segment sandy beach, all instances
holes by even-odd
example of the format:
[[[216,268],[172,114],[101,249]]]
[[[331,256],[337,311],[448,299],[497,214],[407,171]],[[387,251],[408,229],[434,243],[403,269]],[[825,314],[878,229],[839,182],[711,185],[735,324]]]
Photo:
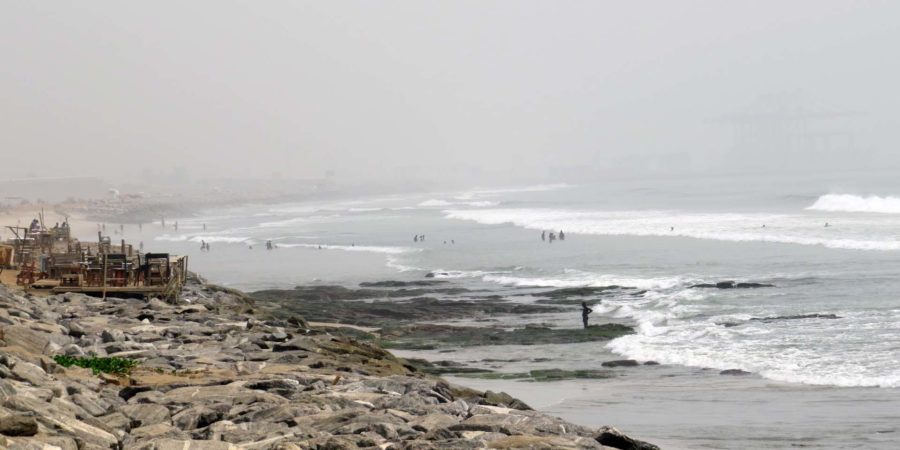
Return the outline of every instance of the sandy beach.
[[[48,204],[44,205],[28,204],[12,206],[13,205],[0,206],[0,239],[4,240],[14,238],[14,234],[6,226],[28,227],[32,220],[39,219],[42,213],[44,217],[44,226],[51,229],[55,224],[64,222],[68,218],[69,223],[73,237],[84,239],[96,238],[97,225],[87,219],[85,214],[79,211],[85,209],[86,205],[82,203],[68,203],[66,204]]]

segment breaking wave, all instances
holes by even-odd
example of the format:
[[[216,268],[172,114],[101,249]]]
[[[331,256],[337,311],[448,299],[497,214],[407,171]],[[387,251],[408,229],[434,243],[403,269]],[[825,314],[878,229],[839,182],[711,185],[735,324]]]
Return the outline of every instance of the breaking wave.
[[[807,210],[838,212],[859,212],[893,214],[900,214],[900,197],[886,196],[887,197],[873,196],[868,196],[864,197],[860,196],[845,194],[828,194],[818,198]]]
[[[429,199],[418,204],[419,207],[444,207],[457,205],[458,206],[486,207],[497,206],[498,202],[486,201],[457,201],[451,202],[446,200],[436,199]]]
[[[552,287],[559,288],[620,286],[641,289],[668,289],[687,283],[685,278],[677,277],[639,278],[597,274],[579,271],[569,270],[564,276],[539,278],[535,277],[518,277],[499,274],[484,275],[483,281],[494,283],[506,286],[525,287]]]
[[[199,243],[203,241],[211,243],[240,243],[250,241],[251,237],[227,236],[203,235],[171,235],[165,234],[154,238],[154,240],[160,241],[179,242],[194,242]]]
[[[737,242],[762,242],[819,246],[838,249],[894,251],[900,249],[900,241],[895,232],[900,226],[900,220],[890,216],[880,219],[844,221],[845,225],[824,228],[820,218],[796,214],[728,213],[689,213],[674,211],[594,211],[525,208],[519,209],[445,210],[444,214],[447,219],[467,220],[489,225],[511,224],[520,227],[535,230],[563,230],[568,234],[632,236],[682,237]]]

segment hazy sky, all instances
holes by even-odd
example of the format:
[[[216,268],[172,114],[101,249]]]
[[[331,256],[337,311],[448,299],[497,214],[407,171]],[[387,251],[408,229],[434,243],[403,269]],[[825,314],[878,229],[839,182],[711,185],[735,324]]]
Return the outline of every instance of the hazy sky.
[[[730,151],[730,131],[715,119],[747,108],[761,96],[799,92],[816,106],[865,113],[864,133],[858,137],[858,148],[893,154],[900,138],[900,105],[899,2],[887,1],[505,1],[155,1],[0,1],[0,174],[140,174],[140,164],[154,164],[167,170],[179,165],[200,176],[320,175],[329,168],[344,176],[397,176],[424,166],[469,167],[534,175],[553,165],[603,165],[623,158],[687,152],[701,161]]]

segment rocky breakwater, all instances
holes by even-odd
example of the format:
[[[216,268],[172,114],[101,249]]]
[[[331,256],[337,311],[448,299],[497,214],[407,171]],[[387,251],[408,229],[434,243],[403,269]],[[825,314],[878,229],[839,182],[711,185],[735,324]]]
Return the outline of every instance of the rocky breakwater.
[[[424,373],[376,345],[312,327],[301,317],[272,318],[259,313],[251,300],[241,293],[193,283],[186,288],[181,304],[173,305],[156,300],[102,299],[76,294],[41,297],[23,295],[0,286],[0,449],[95,449],[198,450],[243,449],[359,449],[590,448],[652,449],[656,446],[629,438],[611,428],[588,429],[537,412],[507,394],[473,391]]]

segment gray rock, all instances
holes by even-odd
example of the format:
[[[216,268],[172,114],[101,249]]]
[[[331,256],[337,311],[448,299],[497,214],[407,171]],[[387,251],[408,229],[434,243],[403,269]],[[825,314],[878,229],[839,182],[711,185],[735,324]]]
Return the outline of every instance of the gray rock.
[[[206,427],[222,419],[224,412],[205,406],[198,406],[180,411],[172,417],[173,424],[180,429],[185,430],[193,430]]]
[[[642,441],[631,438],[622,433],[614,427],[601,427],[598,431],[595,438],[597,442],[605,446],[611,447],[623,450],[659,450],[658,446]]]
[[[109,410],[111,406],[109,402],[105,401],[94,395],[90,395],[82,393],[78,393],[70,396],[68,399],[77,405],[93,416],[101,416],[106,414]]]
[[[75,344],[69,344],[62,349],[63,353],[68,356],[76,356],[78,357],[86,355],[86,352],[79,346]]]
[[[640,365],[639,361],[633,360],[616,360],[612,361],[607,361],[600,364],[604,367],[632,367]]]
[[[130,419],[120,412],[115,412],[104,416],[96,417],[110,428],[117,430],[121,430],[125,432],[130,431],[131,427],[131,419]]]
[[[152,450],[240,450],[237,446],[228,442],[204,440],[181,440],[164,438],[162,439],[155,439],[151,441],[152,445]]]
[[[457,417],[442,413],[432,413],[427,415],[415,418],[410,424],[413,429],[425,432],[448,427],[457,424],[461,420]]]
[[[751,375],[751,373],[740,369],[728,369],[720,372],[720,375],[724,375],[739,376]]]
[[[7,436],[32,436],[38,433],[38,426],[37,422],[33,416],[29,416],[17,414],[13,414],[1,417],[0,418],[0,434]]]
[[[34,364],[23,361],[18,361],[11,370],[13,377],[19,380],[28,382],[35,386],[45,386],[51,382],[50,378],[42,368]]]
[[[0,340],[5,341],[8,346],[18,346],[31,353],[38,354],[43,354],[51,342],[60,346],[64,346],[73,342],[73,338],[69,336],[61,334],[53,334],[41,331],[34,330],[21,325],[8,325],[0,327]]]
[[[314,353],[319,349],[319,345],[313,340],[307,337],[299,337],[283,343],[276,343],[273,347],[273,351],[278,352],[301,350]]]
[[[445,428],[452,431],[478,431],[485,432],[500,433],[508,435],[513,434],[517,427],[517,425],[526,418],[522,416],[508,414],[504,415],[496,414],[479,414],[471,417],[460,423]]]
[[[292,394],[300,391],[303,387],[299,381],[290,379],[274,379],[272,380],[268,380],[254,381],[250,382],[245,385],[246,388],[271,392],[286,397]]]
[[[180,439],[184,440],[189,439],[188,434],[166,423],[156,423],[156,424],[135,428],[133,428],[128,436],[133,442],[137,442],[148,439],[153,438],[157,439],[164,438]]]
[[[130,404],[123,406],[120,410],[123,414],[131,420],[131,427],[136,428],[145,427],[162,423],[167,424],[171,424],[171,418],[169,410],[165,406],[154,404],[148,404],[140,403],[138,404]]]
[[[48,403],[20,395],[5,399],[4,406],[17,411],[30,412],[35,413],[35,419],[49,428],[54,429],[71,436],[87,444],[96,445],[102,448],[109,448],[118,444],[118,439],[110,433],[102,429],[86,423],[72,416],[71,412],[59,409]]]
[[[159,402],[165,404],[192,404],[190,405],[217,403],[240,404],[249,404],[257,402],[263,402],[273,404],[280,404],[288,402],[284,397],[256,390],[247,389],[242,386],[243,382],[237,382],[225,385],[203,386],[191,386],[174,389],[166,393]]]
[[[20,437],[15,439],[15,444],[8,446],[4,446],[3,440],[0,436],[0,448],[12,450],[80,450],[77,442],[72,438],[64,436],[52,436],[39,434],[32,437]],[[85,448],[98,448],[85,443]]]

